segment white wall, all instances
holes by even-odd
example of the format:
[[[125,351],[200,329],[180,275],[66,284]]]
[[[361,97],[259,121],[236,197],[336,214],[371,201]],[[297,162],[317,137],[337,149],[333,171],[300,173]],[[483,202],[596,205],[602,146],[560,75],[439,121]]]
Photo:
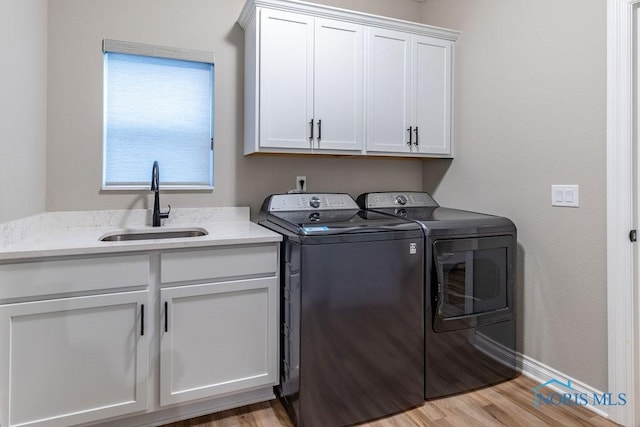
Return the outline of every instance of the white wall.
[[[216,57],[216,115],[215,188],[212,193],[163,193],[161,203],[176,207],[242,205],[250,205],[255,216],[264,197],[272,192],[283,192],[295,187],[295,175],[307,175],[310,191],[344,191],[356,196],[362,191],[404,188],[418,190],[422,184],[422,166],[419,160],[243,156],[243,111],[244,33],[236,21],[244,4],[243,0],[74,0],[49,0],[49,119],[47,165],[47,210],[111,209],[149,206],[150,196],[148,192],[126,193],[100,192],[102,165],[102,63],[101,42],[103,38],[212,51]],[[321,3],[406,19],[420,20],[422,5],[412,0],[326,0]]]
[[[42,0],[3,0],[0,4],[0,52],[2,52],[2,64],[0,74],[0,223],[45,211],[45,204],[46,99],[47,77],[47,2]]]
[[[426,161],[423,170],[425,190],[432,191],[441,204],[504,215],[513,219],[519,229],[519,300],[521,304],[522,349],[525,354],[601,390],[607,390],[607,351],[605,213],[605,124],[606,2],[599,0],[486,0],[481,2],[462,0],[427,0],[424,6],[423,22],[459,29],[462,33],[456,48],[456,85],[455,108],[457,156],[453,162]],[[580,188],[580,208],[551,207],[550,188],[552,184],[578,184]]]

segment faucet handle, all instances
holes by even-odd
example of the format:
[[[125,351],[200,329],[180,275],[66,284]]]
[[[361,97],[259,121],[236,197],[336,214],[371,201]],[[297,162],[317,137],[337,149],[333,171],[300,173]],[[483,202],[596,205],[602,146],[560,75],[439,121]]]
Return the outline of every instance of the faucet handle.
[[[171,210],[171,205],[168,204],[168,211],[159,213],[160,217],[161,218],[165,219],[168,218]]]

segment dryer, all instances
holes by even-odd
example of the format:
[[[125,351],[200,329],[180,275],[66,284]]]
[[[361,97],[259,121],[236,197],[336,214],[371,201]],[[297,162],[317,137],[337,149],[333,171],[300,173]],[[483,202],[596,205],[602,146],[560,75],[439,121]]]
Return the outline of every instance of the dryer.
[[[467,391],[509,379],[517,376],[516,355],[516,315],[515,280],[516,276],[517,230],[512,221],[503,217],[442,207],[426,192],[380,192],[362,194],[356,199],[360,207],[393,216],[411,220],[421,225],[424,235],[425,273],[425,339],[424,346],[425,368],[425,398],[429,399]]]

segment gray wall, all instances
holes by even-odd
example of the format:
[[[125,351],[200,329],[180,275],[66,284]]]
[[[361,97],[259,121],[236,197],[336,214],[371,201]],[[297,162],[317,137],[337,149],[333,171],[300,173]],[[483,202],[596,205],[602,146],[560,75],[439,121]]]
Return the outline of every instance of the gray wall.
[[[425,190],[433,191],[440,204],[510,216],[519,228],[520,274],[523,337],[522,348],[526,355],[602,390],[607,389],[606,242],[605,146],[606,54],[606,2],[599,0],[534,1],[516,0],[426,0],[423,21],[460,30],[462,34],[456,47],[457,72],[455,101],[457,156],[453,162],[426,161],[423,170]],[[551,184],[580,184],[580,208],[551,207]]]
[[[174,207],[250,205],[254,217],[264,197],[270,193],[287,191],[295,186],[295,175],[307,175],[309,191],[344,191],[356,195],[365,190],[399,188],[420,189],[422,185],[422,166],[419,160],[358,159],[348,158],[248,157],[242,156],[243,128],[243,111],[244,33],[236,21],[244,4],[244,0],[141,0],[133,2],[126,0],[49,0],[49,73],[47,179],[47,211],[149,207],[150,196],[148,192],[127,193],[101,192],[102,154],[102,65],[101,40],[105,38],[212,51],[216,54],[216,117],[215,188],[213,192],[187,193],[166,192],[161,201]],[[412,0],[324,0],[328,4],[406,19],[419,19],[423,5]]]
[[[9,0],[0,5],[0,41],[6,64],[0,72],[0,222],[44,211],[46,169],[46,210],[107,209],[146,206],[150,197],[144,194],[100,193],[102,134],[102,57],[99,44],[103,37],[215,51],[217,60],[217,116],[216,189],[211,193],[167,193],[162,200],[176,206],[250,205],[254,213],[265,194],[292,188],[295,175],[308,175],[310,190],[342,190],[356,194],[364,190],[402,188],[431,190],[442,204],[510,216],[519,227],[522,343],[523,353],[602,390],[606,390],[605,177],[605,3],[598,0],[537,1],[511,0],[428,0],[423,4],[408,0],[323,0],[327,4],[410,20],[423,18],[423,22],[462,30],[456,54],[456,159],[426,161],[336,158],[242,157],[243,32],[235,22],[243,4],[242,0],[49,0],[49,23],[45,0]],[[580,184],[581,208],[575,209],[550,207],[550,184]]]
[[[45,197],[46,105],[47,73],[46,61],[47,56],[47,2],[40,0],[3,0],[0,4],[0,52],[2,52],[2,63],[0,73],[0,223],[45,211]]]

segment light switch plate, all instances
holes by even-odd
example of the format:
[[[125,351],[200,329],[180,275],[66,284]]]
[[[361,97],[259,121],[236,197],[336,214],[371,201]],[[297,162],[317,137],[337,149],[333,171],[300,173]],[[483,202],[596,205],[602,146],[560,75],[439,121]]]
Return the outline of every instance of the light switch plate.
[[[579,185],[552,185],[551,192],[551,200],[552,206],[567,207],[579,207]]]

